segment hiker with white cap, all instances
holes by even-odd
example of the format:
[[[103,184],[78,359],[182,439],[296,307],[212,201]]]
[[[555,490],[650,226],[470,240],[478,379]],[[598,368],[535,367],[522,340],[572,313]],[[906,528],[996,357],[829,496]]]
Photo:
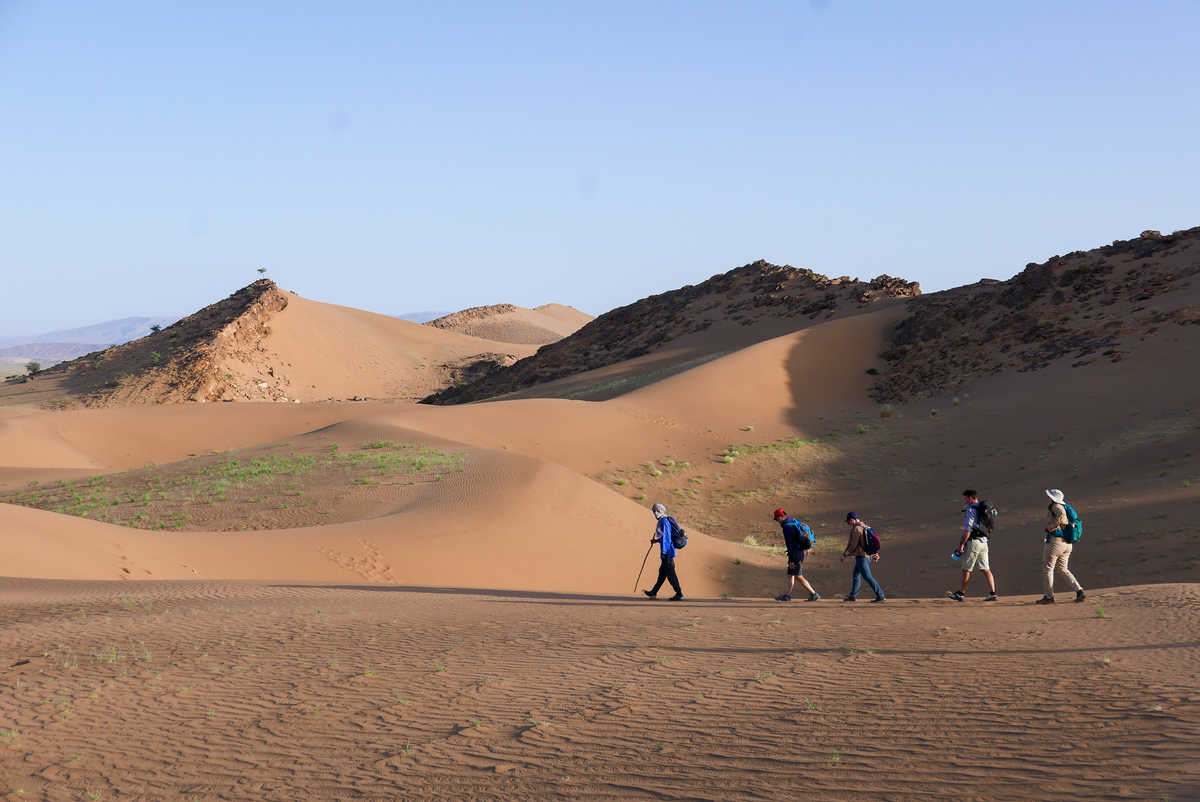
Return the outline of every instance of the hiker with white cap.
[[[684,598],[675,568],[676,549],[687,543],[682,529],[672,517],[667,515],[665,505],[656,502],[652,507],[652,511],[657,519],[657,526],[650,543],[660,543],[661,562],[657,580],[652,589],[643,591],[648,598],[655,598],[664,581],[668,581],[675,592],[674,596],[670,597],[670,601],[678,601]]]
[[[1075,590],[1075,602],[1085,601],[1086,594],[1080,584],[1068,569],[1068,561],[1082,528],[1079,517],[1065,500],[1063,491],[1056,489],[1048,489],[1044,491],[1051,502],[1048,507],[1048,522],[1043,553],[1043,576],[1044,596],[1035,603],[1040,604],[1049,604],[1055,602],[1053,586],[1056,569]]]

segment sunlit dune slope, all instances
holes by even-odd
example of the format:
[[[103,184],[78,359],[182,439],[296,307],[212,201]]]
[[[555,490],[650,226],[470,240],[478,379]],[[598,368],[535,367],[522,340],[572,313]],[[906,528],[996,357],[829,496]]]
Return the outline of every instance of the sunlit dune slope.
[[[309,401],[333,398],[369,397],[413,400],[465,378],[473,377],[532,353],[535,346],[490,341],[369,312],[307,300],[262,280],[147,337],[60,364],[27,381],[9,381],[0,388],[0,403],[36,403],[56,407],[228,401]]]
[[[558,304],[548,304],[531,310],[511,304],[500,304],[467,309],[429,321],[426,325],[499,342],[541,345],[555,342],[571,334],[590,321],[591,317],[571,307]]]
[[[463,469],[449,472],[436,482],[436,492],[422,492],[387,514],[342,524],[255,532],[142,531],[13,505],[0,505],[0,557],[9,575],[60,578],[175,578],[208,577],[381,582],[418,585],[483,587],[613,593],[632,585],[655,522],[646,510],[566,468],[536,458],[463,447]],[[750,566],[735,566],[730,558],[736,547],[691,531],[687,593],[711,596],[737,586]],[[425,436],[375,422],[342,424],[351,430],[345,436],[387,435],[397,442],[429,442]],[[338,425],[322,434],[337,439]],[[457,446],[443,441],[438,444],[451,451]]]

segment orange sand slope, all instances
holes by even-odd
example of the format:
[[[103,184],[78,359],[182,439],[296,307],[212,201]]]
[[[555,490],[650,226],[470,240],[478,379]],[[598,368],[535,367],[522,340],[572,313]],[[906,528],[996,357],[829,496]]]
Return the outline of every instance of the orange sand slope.
[[[287,308],[271,321],[271,331],[259,347],[266,357],[251,356],[239,368],[247,375],[261,376],[264,370],[280,378],[269,386],[286,398],[305,400],[359,396],[382,398],[416,399],[440,386],[445,371],[462,360],[493,354],[506,355],[511,361],[534,352],[532,346],[486,340],[389,317],[291,296]]]
[[[1195,799],[1199,786],[1200,701],[1193,682],[1200,653],[1200,586],[1194,584],[1093,590],[1094,605],[960,605],[944,600],[849,606],[718,600],[667,605],[596,596],[258,583],[119,583],[0,580],[0,780],[15,799],[542,799],[777,799],[782,791],[822,800],[1029,799],[1110,800]]]
[[[222,533],[202,532],[145,532],[12,505],[0,505],[0,560],[15,575],[63,578],[232,578],[319,579],[510,588],[526,588],[532,579],[542,590],[600,592],[631,585],[634,560],[654,526],[643,509],[582,476],[539,458],[464,448],[466,469],[439,482],[436,492],[380,516],[344,524],[263,532]],[[713,596],[723,591],[737,547],[693,532],[688,549],[691,567],[688,592]],[[373,419],[336,424],[320,432],[323,437],[361,441],[376,438],[428,444],[429,437]],[[452,450],[457,444],[437,440],[437,444]]]
[[[547,304],[531,310],[511,304],[500,304],[491,306],[471,308],[430,321],[425,325],[498,342],[542,345],[555,342],[575,332],[593,318],[572,307],[559,304]]]

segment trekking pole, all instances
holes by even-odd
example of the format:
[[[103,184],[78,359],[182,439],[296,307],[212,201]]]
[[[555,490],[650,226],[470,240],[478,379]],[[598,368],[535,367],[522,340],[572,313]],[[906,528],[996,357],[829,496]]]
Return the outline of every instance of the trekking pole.
[[[650,546],[649,546],[645,556],[640,570],[639,570],[637,578],[635,582],[634,592],[636,592],[640,583],[640,579],[650,552],[653,548],[655,542],[651,542]]]

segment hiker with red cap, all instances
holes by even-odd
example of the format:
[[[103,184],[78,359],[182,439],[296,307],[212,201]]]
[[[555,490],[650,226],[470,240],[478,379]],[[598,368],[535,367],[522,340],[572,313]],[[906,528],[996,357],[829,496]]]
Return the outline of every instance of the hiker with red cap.
[[[780,508],[774,511],[774,519],[781,527],[786,547],[788,563],[787,574],[787,585],[784,593],[775,597],[775,601],[791,601],[791,594],[797,579],[809,593],[808,602],[816,601],[821,598],[803,575],[803,562],[807,554],[815,545],[815,535],[811,527],[795,518],[787,515],[784,509]]]

